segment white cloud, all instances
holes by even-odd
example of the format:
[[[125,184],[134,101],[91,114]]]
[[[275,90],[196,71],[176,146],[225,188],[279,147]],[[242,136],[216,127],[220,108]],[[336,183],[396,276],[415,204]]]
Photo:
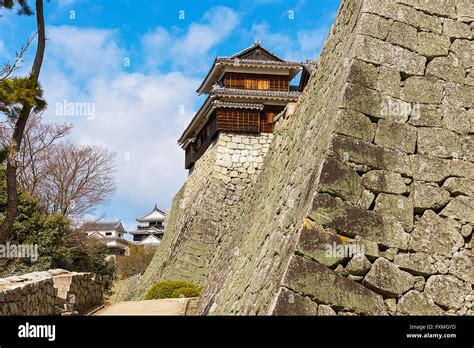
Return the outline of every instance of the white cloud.
[[[324,24],[317,28],[310,30],[301,30],[297,32],[292,36],[284,34],[272,32],[268,24],[264,22],[260,23],[254,24],[248,34],[255,38],[259,38],[264,45],[271,48],[276,52],[282,52],[282,56],[289,60],[300,61],[304,61],[307,59],[316,59],[323,45],[330,27],[330,24]]]
[[[78,2],[78,0],[57,0],[57,3],[59,8],[63,8],[67,6],[70,6]]]
[[[47,55],[55,64],[59,64],[64,67],[77,78],[83,79],[87,79],[97,75],[107,73],[111,71],[119,71],[123,64],[123,60],[126,54],[118,46],[114,40],[116,33],[114,30],[96,29],[93,28],[85,29],[69,26],[62,26],[56,27],[48,26],[46,30],[48,40]]]
[[[2,58],[6,57],[7,53],[4,42],[0,39],[0,57]]]
[[[117,171],[116,176],[118,188],[110,208],[104,209],[111,212],[106,218],[113,218],[117,213],[117,206],[129,206],[131,216],[120,216],[122,220],[133,221],[137,211],[148,211],[156,202],[164,209],[168,208],[172,198],[187,177],[184,168],[184,153],[177,145],[177,140],[180,134],[193,115],[196,99],[195,90],[200,81],[188,77],[179,72],[142,74],[123,72],[115,58],[124,52],[117,43],[115,31],[92,29],[81,29],[70,27],[50,27],[48,30],[50,39],[45,61],[42,81],[49,106],[46,115],[49,121],[74,123],[72,136],[79,144],[98,144],[117,153]],[[89,102],[95,104],[95,117],[79,116],[55,116],[55,104],[64,100],[75,102]]]
[[[221,6],[211,8],[205,13],[199,23],[192,23],[184,34],[176,31],[171,32],[161,27],[159,27],[143,36],[142,41],[145,55],[149,57],[148,65],[157,65],[165,63],[170,64],[175,68],[182,67],[192,71],[201,71],[207,69],[208,62],[210,53],[213,48],[220,43],[237,27],[239,20],[237,15],[232,9]]]

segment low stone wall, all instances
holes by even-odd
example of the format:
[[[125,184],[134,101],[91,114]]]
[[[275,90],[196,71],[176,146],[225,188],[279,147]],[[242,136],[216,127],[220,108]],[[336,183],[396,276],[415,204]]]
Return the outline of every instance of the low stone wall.
[[[103,303],[104,285],[100,276],[90,273],[77,273],[59,269],[40,272],[34,272],[19,276],[14,276],[0,279],[0,315],[59,315],[65,313],[73,313],[84,314],[87,310]]]

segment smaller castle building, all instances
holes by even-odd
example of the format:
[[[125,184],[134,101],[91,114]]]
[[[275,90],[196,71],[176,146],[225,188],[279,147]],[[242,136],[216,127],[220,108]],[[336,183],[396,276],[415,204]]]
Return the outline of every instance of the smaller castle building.
[[[133,236],[133,241],[139,244],[144,245],[156,245],[160,244],[164,234],[164,230],[165,224],[166,213],[161,210],[155,205],[152,211],[146,215],[140,218],[136,219],[138,223],[137,230],[130,232]]]
[[[126,233],[127,233],[122,224],[121,221],[94,221],[92,222],[87,222],[82,225],[81,229],[87,237],[94,237],[103,240],[107,246],[107,250],[108,254],[113,255],[129,255],[129,242],[125,238]]]

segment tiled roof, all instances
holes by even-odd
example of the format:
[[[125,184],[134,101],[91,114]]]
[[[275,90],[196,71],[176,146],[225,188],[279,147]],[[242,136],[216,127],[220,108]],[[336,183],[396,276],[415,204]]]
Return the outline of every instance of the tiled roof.
[[[299,62],[285,61],[261,60],[251,59],[243,59],[224,57],[218,57],[217,59],[216,57],[216,62],[227,63],[234,65],[246,65],[277,66],[281,67],[292,66],[298,67],[302,65],[303,64]]]
[[[284,61],[284,59],[278,56],[266,48],[262,46],[262,45],[258,39],[257,39],[254,44],[232,55],[230,58],[237,58],[240,56],[244,55],[249,52],[256,48],[258,48],[265,51],[276,59],[283,61]]]
[[[139,222],[144,222],[159,221],[163,221],[165,218],[166,213],[162,211],[155,205],[152,211],[146,215],[140,218],[136,219]]]
[[[158,229],[154,227],[149,227],[151,228],[141,230],[137,230],[129,232],[130,234],[134,235],[155,234],[164,234],[164,229]]]
[[[120,221],[108,221],[106,222],[99,221],[95,222],[87,222],[82,225],[81,229],[87,231],[98,231],[113,230],[119,227],[121,223]]]
[[[284,91],[262,90],[255,90],[243,89],[227,88],[220,86],[216,85],[212,87],[210,94],[217,95],[234,95],[254,97],[267,97],[281,99],[296,99],[301,95],[301,91]]]
[[[212,107],[236,108],[253,109],[262,110],[264,107],[264,105],[259,103],[255,103],[235,102],[229,102],[218,100],[214,100],[212,103]]]

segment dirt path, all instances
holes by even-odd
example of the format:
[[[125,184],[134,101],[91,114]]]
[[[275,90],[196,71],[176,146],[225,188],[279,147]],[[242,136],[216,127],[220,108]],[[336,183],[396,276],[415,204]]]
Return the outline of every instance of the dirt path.
[[[106,316],[123,315],[142,316],[165,315],[176,316],[195,315],[195,311],[196,307],[195,303],[197,300],[193,298],[181,298],[177,299],[172,299],[151,300],[143,301],[129,301],[116,303],[111,305],[107,305],[102,309],[92,314],[95,316]]]

